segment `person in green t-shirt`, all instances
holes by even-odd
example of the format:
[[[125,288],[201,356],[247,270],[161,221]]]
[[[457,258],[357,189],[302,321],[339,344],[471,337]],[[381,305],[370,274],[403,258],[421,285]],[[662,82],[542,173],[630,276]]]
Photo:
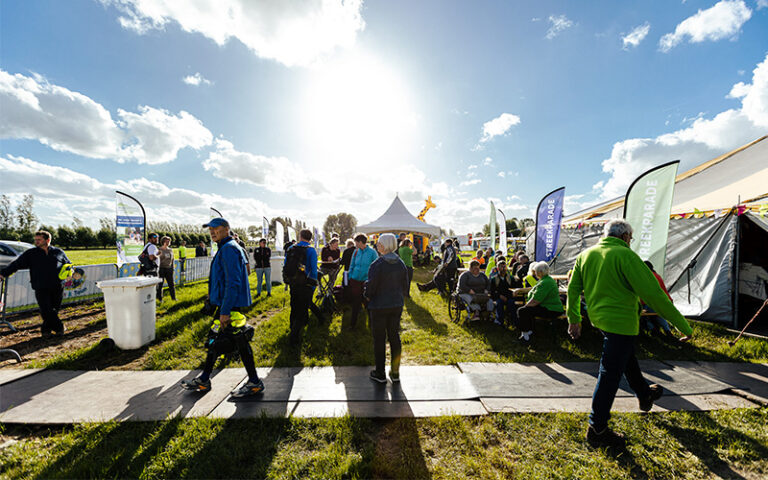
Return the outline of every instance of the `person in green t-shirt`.
[[[406,238],[400,242],[400,246],[397,252],[398,255],[404,263],[407,269],[408,273],[408,277],[409,285],[408,292],[406,293],[406,297],[410,297],[410,284],[413,278],[413,254],[412,243],[410,239]]]
[[[548,319],[554,319],[563,314],[564,309],[560,299],[558,286],[555,280],[549,276],[549,265],[544,261],[531,264],[529,270],[534,277],[538,280],[528,293],[526,298],[527,302],[524,306],[518,309],[519,328],[521,330],[520,341],[525,344],[529,344],[532,338],[534,319],[537,317]]]
[[[178,249],[179,250],[179,254],[180,268],[181,272],[185,272],[185,265],[187,257],[186,241],[182,240]]]

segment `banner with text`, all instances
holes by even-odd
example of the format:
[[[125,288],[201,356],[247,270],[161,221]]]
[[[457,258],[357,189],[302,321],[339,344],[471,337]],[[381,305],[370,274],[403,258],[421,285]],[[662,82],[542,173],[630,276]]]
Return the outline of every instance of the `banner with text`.
[[[266,217],[263,217],[262,228],[262,238],[267,239],[268,241],[269,231],[269,223]]]
[[[493,202],[491,200],[490,205],[490,212],[489,227],[490,235],[489,233],[490,241],[490,245],[494,252],[496,251],[496,242],[495,238],[496,234],[496,209]]]
[[[282,251],[283,247],[286,242],[285,240],[284,229],[283,225],[280,220],[277,219],[275,227],[275,251]]]
[[[507,241],[506,222],[506,218],[503,212],[499,209],[498,211],[501,217],[499,224],[500,228],[499,235],[499,250],[501,250],[503,255],[507,256]]]
[[[118,191],[116,194],[116,229],[117,265],[120,266],[125,263],[138,262],[138,258],[145,244],[145,235],[146,219],[144,209],[140,202],[131,196]]]
[[[536,224],[535,261],[544,261],[549,262],[554,258],[559,239],[564,197],[565,187],[562,187],[551,192],[542,199],[537,207],[536,218]]]
[[[633,228],[633,238],[630,247],[644,260],[649,260],[653,265],[656,272],[663,277],[670,215],[675,183],[679,161],[674,161],[649,170],[636,179],[629,188],[625,198],[624,217]]]

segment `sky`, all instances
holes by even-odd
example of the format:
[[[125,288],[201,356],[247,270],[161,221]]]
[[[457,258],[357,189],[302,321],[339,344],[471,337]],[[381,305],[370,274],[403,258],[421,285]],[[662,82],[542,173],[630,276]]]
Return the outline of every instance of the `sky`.
[[[768,0],[545,1],[429,1],[293,0],[289,1],[207,0],[6,0],[0,3],[0,192],[17,201],[25,194],[34,194],[36,214],[44,224],[70,224],[74,216],[96,228],[100,217],[114,217],[114,190],[132,194],[145,204],[148,220],[203,224],[214,206],[235,226],[260,225],[261,217],[289,216],[320,228],[328,215],[348,211],[362,224],[378,219],[397,194],[415,215],[429,195],[437,206],[426,214],[426,221],[457,233],[477,232],[488,220],[490,200],[509,217],[531,217],[540,198],[559,186],[566,186],[566,214],[621,195],[636,176],[656,165],[679,158],[682,171],[768,134]]]

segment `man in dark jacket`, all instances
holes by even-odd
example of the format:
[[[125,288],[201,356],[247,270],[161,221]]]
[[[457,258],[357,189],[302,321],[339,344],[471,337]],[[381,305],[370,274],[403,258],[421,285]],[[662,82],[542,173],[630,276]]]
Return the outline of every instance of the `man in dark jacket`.
[[[445,248],[443,253],[442,264],[444,268],[444,272],[447,276],[450,289],[453,289],[458,269],[458,254],[451,239],[447,239],[445,242]]]
[[[201,240],[195,250],[195,256],[198,257],[204,257],[208,256],[207,248],[204,242],[202,241]]]
[[[512,290],[515,286],[514,280],[506,266],[506,260],[500,260],[495,271],[490,278],[490,284],[491,296],[495,303],[496,319],[497,323],[505,323],[505,311],[511,315],[511,323],[516,323],[516,314],[515,301]]]
[[[67,265],[71,266],[71,262],[61,249],[51,246],[51,234],[43,229],[35,233],[34,239],[35,247],[24,252],[4,269],[0,270],[0,279],[5,279],[20,269],[30,269],[30,282],[40,309],[42,320],[41,333],[44,337],[49,334],[62,335],[65,329],[57,314],[62,302],[63,290],[61,280],[68,275],[61,271]]]
[[[325,316],[313,301],[314,292],[318,282],[317,252],[309,243],[312,239],[312,231],[304,229],[299,232],[300,241],[288,249],[306,249],[303,263],[306,280],[305,284],[289,284],[290,294],[290,314],[289,319],[290,335],[289,339],[292,346],[301,346],[302,331],[309,321],[309,309],[315,314],[321,323],[326,322]],[[286,250],[286,261],[290,253]]]

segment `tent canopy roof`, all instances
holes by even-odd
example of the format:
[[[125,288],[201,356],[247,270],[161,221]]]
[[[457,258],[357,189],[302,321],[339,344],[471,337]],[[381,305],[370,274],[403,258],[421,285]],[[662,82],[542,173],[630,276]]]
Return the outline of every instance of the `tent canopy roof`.
[[[702,211],[734,207],[740,201],[744,203],[763,196],[768,192],[768,136],[764,136],[744,146],[708,161],[677,176],[671,210],[671,214],[692,212],[697,209]],[[622,196],[564,217],[562,222],[567,224],[576,223],[595,217],[607,220],[623,217],[624,196]]]
[[[391,233],[408,232],[421,234],[433,237],[440,237],[440,227],[428,224],[420,221],[409,212],[397,195],[392,203],[382,216],[370,223],[364,225],[358,226],[358,231],[369,234],[391,232]]]

